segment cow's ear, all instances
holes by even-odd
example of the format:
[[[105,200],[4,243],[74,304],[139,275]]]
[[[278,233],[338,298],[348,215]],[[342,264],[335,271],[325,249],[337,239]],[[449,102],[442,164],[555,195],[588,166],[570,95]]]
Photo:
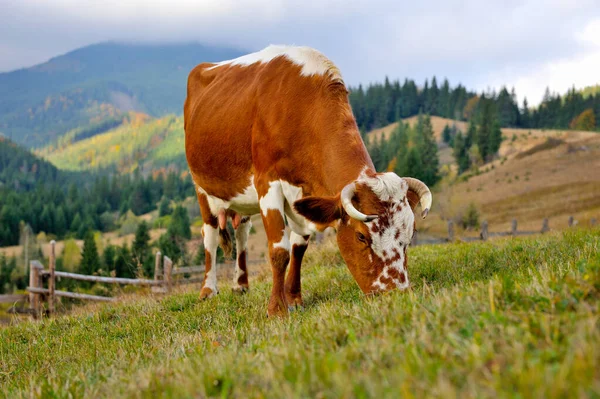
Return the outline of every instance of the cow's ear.
[[[320,197],[308,196],[294,202],[294,208],[298,213],[314,223],[323,224],[329,224],[336,220],[341,218],[343,214],[343,210],[339,195],[334,197]]]

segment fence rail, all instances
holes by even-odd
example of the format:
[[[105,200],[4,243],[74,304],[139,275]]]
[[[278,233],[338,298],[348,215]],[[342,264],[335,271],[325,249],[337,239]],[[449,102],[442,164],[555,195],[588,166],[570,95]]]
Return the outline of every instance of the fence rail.
[[[11,303],[23,302],[27,300],[28,296],[27,294],[12,294],[8,295],[0,295],[0,303]]]
[[[516,219],[511,220],[511,230],[503,232],[489,232],[488,221],[482,221],[479,236],[474,237],[472,236],[457,237],[454,230],[454,223],[451,219],[447,223],[447,237],[433,238],[430,237],[420,241],[416,236],[413,242],[413,245],[427,244],[437,244],[458,241],[468,242],[481,241],[486,241],[491,237],[523,236],[526,235],[543,234],[550,231],[549,219],[545,217],[539,230],[518,230],[518,223]],[[568,221],[568,227],[574,227],[580,223],[573,216],[569,216]],[[596,218],[591,218],[589,222],[591,226],[596,226],[597,222]]]
[[[51,246],[49,264],[49,269],[45,270],[43,265],[37,260],[30,261],[30,274],[29,285],[27,289],[28,295],[20,295],[0,296],[0,303],[12,303],[25,300],[29,296],[29,310],[35,319],[42,314],[42,302],[46,301],[48,305],[46,311],[50,315],[55,312],[56,297],[62,297],[85,300],[112,302],[117,298],[73,292],[56,290],[56,279],[63,278],[100,283],[144,286],[153,287],[155,292],[170,292],[174,285],[194,283],[203,281],[203,276],[190,277],[186,278],[182,275],[191,275],[204,273],[205,266],[188,266],[174,269],[172,259],[157,252],[155,258],[155,274],[154,279],[138,279],[85,275],[55,270],[56,261],[55,250],[56,241],[51,241]],[[257,261],[251,261],[247,263],[257,263]],[[43,287],[47,281],[47,288]]]

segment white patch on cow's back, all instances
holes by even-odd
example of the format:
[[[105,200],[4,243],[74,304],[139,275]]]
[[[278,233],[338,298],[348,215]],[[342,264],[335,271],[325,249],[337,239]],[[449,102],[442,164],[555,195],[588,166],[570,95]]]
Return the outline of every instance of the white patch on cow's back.
[[[302,67],[301,75],[306,76],[318,75],[329,76],[336,81],[343,82],[341,74],[338,68],[324,55],[318,51],[309,47],[277,45],[271,45],[260,51],[242,56],[235,59],[220,62],[208,69],[226,65],[233,65],[246,66],[258,63],[267,63],[278,57],[283,56],[292,62]]]

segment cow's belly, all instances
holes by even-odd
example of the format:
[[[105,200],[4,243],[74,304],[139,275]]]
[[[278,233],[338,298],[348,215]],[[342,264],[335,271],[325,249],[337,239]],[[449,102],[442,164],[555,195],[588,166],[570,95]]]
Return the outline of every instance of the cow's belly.
[[[260,210],[257,192],[253,183],[253,177],[251,183],[244,191],[233,196],[229,199],[225,200],[215,195],[210,189],[206,191],[203,187],[197,186],[197,190],[202,194],[206,195],[212,215],[217,215],[221,209],[230,209],[242,215],[249,216],[260,213]]]
[[[230,209],[242,215],[249,216],[260,213],[260,205],[253,177],[251,183],[243,192],[236,195],[228,200],[224,200],[208,192],[201,187],[198,187],[198,191],[207,196],[208,201],[211,212],[216,216],[221,209]],[[293,208],[293,203],[302,197],[302,188],[294,186],[282,180],[282,200],[284,203],[284,210],[288,224],[292,231],[303,236],[312,234],[318,230],[314,224],[295,212]]]

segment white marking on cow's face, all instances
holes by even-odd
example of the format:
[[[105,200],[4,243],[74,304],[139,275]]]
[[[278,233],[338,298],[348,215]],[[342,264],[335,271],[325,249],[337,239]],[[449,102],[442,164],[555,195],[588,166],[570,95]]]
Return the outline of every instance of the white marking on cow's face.
[[[292,62],[302,67],[301,76],[324,75],[328,75],[335,81],[343,82],[341,74],[339,70],[328,58],[318,51],[308,47],[287,46],[279,45],[271,45],[260,51],[253,53],[231,60],[223,61],[208,69],[226,65],[233,65],[246,66],[258,63],[267,63],[278,57],[283,56]]]
[[[406,249],[411,241],[414,230],[414,215],[411,209],[406,196],[408,188],[408,184],[394,173],[386,173],[368,177],[363,171],[355,183],[366,185],[379,199],[385,208],[383,213],[375,220],[365,223],[368,227],[371,240],[371,249],[377,261],[383,263],[384,269],[371,285],[375,291],[397,288],[403,289],[408,287],[409,283],[405,266]],[[373,265],[373,257],[369,253],[369,260]]]

